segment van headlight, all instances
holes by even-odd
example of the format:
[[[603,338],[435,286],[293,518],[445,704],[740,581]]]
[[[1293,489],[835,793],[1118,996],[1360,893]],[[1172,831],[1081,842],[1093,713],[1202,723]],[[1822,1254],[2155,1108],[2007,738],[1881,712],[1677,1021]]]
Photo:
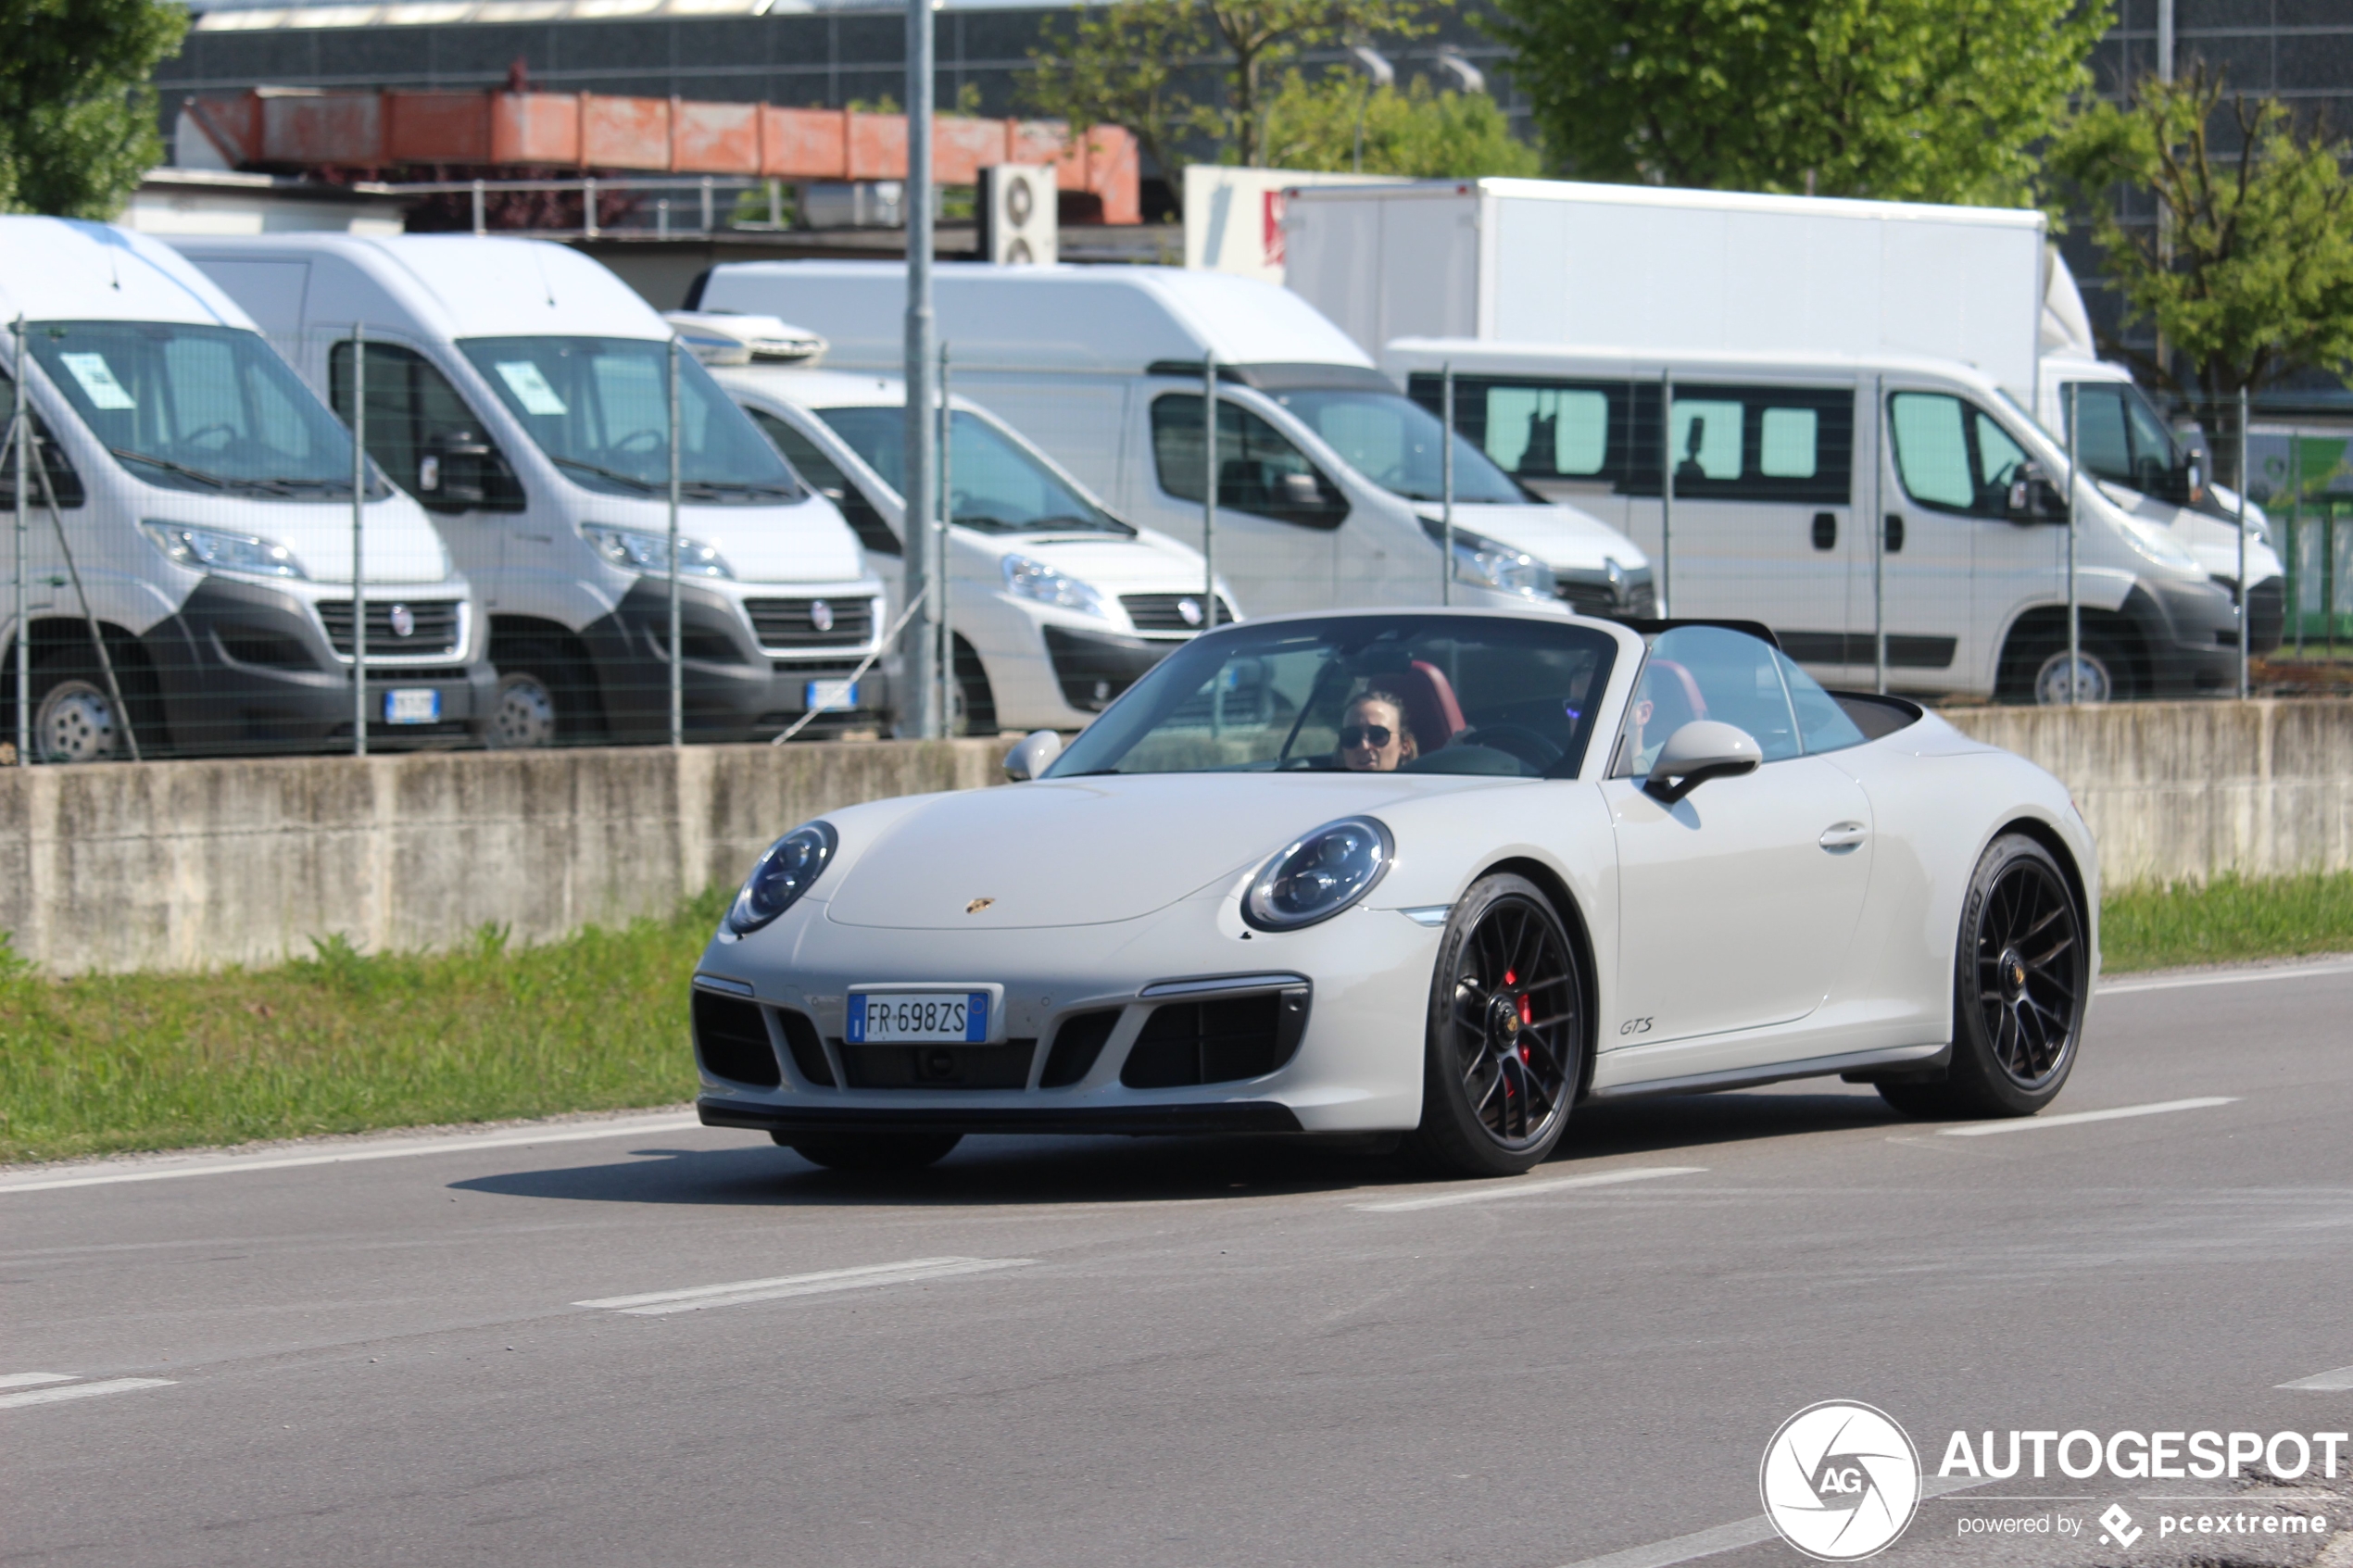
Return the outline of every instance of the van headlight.
[[[1339,820],[1315,829],[1270,859],[1252,880],[1241,901],[1245,922],[1257,929],[1274,932],[1295,930],[1332,917],[1361,900],[1381,878],[1393,859],[1393,840],[1383,823],[1367,816]]]
[[[778,840],[762,854],[745,881],[726,916],[727,926],[738,935],[748,935],[773,922],[793,905],[821,875],[837,848],[837,835],[829,823],[820,821],[800,826]]]
[[[1456,528],[1453,539],[1454,581],[1543,599],[1554,596],[1557,580],[1550,566],[1504,544]]]
[[[582,524],[581,534],[600,556],[618,568],[650,575],[668,574],[669,535],[598,524]],[[680,575],[734,579],[732,569],[713,546],[681,535],[678,542],[678,567]]]
[[[265,577],[304,579],[308,576],[299,560],[283,546],[264,537],[225,532],[159,521],[144,521],[140,526],[168,558],[190,569]]]
[[[1093,587],[1042,562],[1017,555],[1007,555],[1001,561],[1006,590],[1014,596],[1106,619],[1110,614],[1100,593]]]

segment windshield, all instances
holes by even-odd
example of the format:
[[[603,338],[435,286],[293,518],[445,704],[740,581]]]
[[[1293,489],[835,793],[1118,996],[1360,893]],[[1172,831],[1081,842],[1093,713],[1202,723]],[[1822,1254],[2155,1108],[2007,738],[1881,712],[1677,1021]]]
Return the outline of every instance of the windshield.
[[[582,337],[518,337],[461,340],[459,347],[543,452],[574,483],[598,493],[648,496],[667,495],[669,481],[667,366],[671,345],[660,340]],[[763,504],[800,500],[808,492],[786,461],[691,355],[678,354],[681,492],[697,502]]]
[[[1135,530],[1108,514],[989,421],[959,408],[952,417],[947,476],[952,491],[952,521],[959,525],[991,533],[1092,532],[1131,536]],[[905,418],[903,406],[854,406],[816,411],[893,490],[903,495]]]
[[[1373,771],[1555,778],[1574,776],[1582,762],[1617,646],[1604,631],[1506,617],[1401,611],[1241,626],[1195,638],[1153,669],[1076,738],[1048,772],[1052,778],[1105,773]]]
[[[1355,470],[1376,483],[1409,500],[1433,502],[1443,500],[1440,420],[1402,394],[1350,389],[1309,389],[1269,394],[1302,420]],[[1529,504],[1526,495],[1480,449],[1458,433],[1453,436],[1455,500],[1467,503]]]
[[[307,500],[350,495],[353,455],[350,434],[256,332],[213,325],[110,321],[49,321],[28,326],[33,355],[87,426],[126,468],[147,483],[169,488],[274,499]],[[380,476],[371,477],[371,496],[390,494]]]

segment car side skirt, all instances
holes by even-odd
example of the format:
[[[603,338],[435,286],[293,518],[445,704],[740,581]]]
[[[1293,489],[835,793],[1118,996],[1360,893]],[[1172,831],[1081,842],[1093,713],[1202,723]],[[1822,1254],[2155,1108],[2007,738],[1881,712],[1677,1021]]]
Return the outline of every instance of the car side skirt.
[[[1666,1095],[1706,1093],[1805,1078],[1845,1074],[1876,1068],[1901,1067],[1907,1073],[1942,1067],[1950,1060],[1951,1044],[1945,1043],[1881,1048],[1677,1077],[1646,1080],[1594,1088],[1587,1097],[1593,1100],[1612,1100]]]

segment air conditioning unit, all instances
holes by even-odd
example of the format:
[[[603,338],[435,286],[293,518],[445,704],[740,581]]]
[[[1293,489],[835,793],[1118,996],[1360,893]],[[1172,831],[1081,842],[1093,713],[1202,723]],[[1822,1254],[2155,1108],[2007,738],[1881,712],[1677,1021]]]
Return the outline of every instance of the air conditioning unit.
[[[1057,180],[1053,167],[1007,164],[982,168],[979,191],[980,254],[984,260],[999,265],[1050,264],[1058,260]]]
[[[828,346],[824,337],[771,316],[680,311],[664,313],[688,351],[707,366],[744,365],[755,360],[814,365]]]

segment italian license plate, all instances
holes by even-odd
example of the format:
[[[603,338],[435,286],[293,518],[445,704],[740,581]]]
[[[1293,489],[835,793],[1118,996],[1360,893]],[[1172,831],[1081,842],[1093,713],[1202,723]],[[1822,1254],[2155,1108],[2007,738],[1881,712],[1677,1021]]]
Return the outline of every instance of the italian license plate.
[[[858,682],[847,680],[820,680],[805,683],[804,710],[820,712],[855,709],[858,699]]]
[[[384,719],[388,725],[437,723],[441,716],[441,694],[434,688],[401,688],[385,691],[384,698]]]
[[[992,995],[989,989],[852,991],[848,997],[845,1040],[851,1044],[912,1043],[983,1044],[991,1040]]]

